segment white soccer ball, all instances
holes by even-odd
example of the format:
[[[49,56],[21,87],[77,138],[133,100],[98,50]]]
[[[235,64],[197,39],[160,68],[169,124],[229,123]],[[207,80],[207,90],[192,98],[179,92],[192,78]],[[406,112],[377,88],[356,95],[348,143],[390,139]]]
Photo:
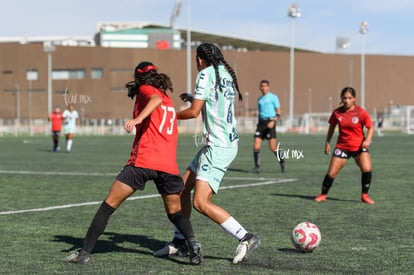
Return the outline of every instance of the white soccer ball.
[[[297,249],[304,252],[311,252],[316,249],[319,245],[321,240],[321,234],[319,228],[315,224],[308,222],[299,223],[292,231],[291,238],[294,247]]]

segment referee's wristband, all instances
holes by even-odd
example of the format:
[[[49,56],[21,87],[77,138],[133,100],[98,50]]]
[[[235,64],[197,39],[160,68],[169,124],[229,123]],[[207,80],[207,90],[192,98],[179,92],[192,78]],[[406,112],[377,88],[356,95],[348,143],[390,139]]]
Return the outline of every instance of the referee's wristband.
[[[276,117],[279,118],[280,116],[280,114],[278,113],[276,113]]]

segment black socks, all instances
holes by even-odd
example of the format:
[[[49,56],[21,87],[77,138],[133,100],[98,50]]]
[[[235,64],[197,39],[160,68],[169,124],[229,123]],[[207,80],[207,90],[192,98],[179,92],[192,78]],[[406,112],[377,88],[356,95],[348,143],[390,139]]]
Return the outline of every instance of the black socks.
[[[190,220],[183,215],[181,210],[180,211],[173,214],[168,214],[168,217],[171,222],[178,228],[185,238],[187,240],[193,239],[194,238],[194,234]]]
[[[97,240],[99,237],[104,231],[107,225],[109,219],[112,214],[116,209],[113,208],[104,201],[99,208],[92,221],[85,238],[83,242],[83,245],[82,250],[87,251],[85,252],[91,253],[91,252],[95,245]]]

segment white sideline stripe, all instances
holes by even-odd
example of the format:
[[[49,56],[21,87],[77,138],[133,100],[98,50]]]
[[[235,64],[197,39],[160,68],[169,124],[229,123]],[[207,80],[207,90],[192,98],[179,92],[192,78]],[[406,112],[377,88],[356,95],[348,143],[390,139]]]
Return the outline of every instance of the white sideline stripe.
[[[93,202],[88,202],[75,204],[71,204],[41,208],[30,209],[22,210],[8,211],[4,211],[0,212],[0,215],[5,215],[25,213],[36,212],[49,211],[58,209],[62,209],[75,207],[95,205],[98,205],[102,203],[102,201],[97,201]],[[297,179],[281,179],[277,180],[262,182],[239,185],[225,186],[221,187],[220,190],[240,188],[253,187],[281,183],[297,181]],[[130,197],[125,200],[134,200],[152,198],[161,196],[158,194],[154,194],[150,195],[146,195],[142,196]]]
[[[83,176],[114,176],[117,174],[115,173],[100,173],[80,172],[68,172],[48,171],[14,171],[0,170],[0,174],[17,174],[36,175],[56,175]]]
[[[70,172],[48,171],[16,171],[4,170],[0,170],[0,174],[10,174],[31,175],[51,175],[66,176],[64,175],[71,176],[115,176],[118,174],[116,173],[99,173],[93,172],[95,173],[87,172]],[[224,179],[233,180],[271,180],[270,178],[256,177],[252,178],[246,177],[227,177]]]

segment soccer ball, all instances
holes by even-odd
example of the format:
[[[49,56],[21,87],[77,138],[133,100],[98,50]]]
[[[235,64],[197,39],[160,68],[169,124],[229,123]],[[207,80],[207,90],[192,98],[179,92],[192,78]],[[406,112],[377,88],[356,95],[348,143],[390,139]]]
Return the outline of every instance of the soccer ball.
[[[297,225],[292,231],[291,238],[293,244],[295,248],[301,251],[306,252],[311,252],[316,249],[319,245],[321,240],[321,234],[319,229],[316,225],[309,222],[302,222]]]

